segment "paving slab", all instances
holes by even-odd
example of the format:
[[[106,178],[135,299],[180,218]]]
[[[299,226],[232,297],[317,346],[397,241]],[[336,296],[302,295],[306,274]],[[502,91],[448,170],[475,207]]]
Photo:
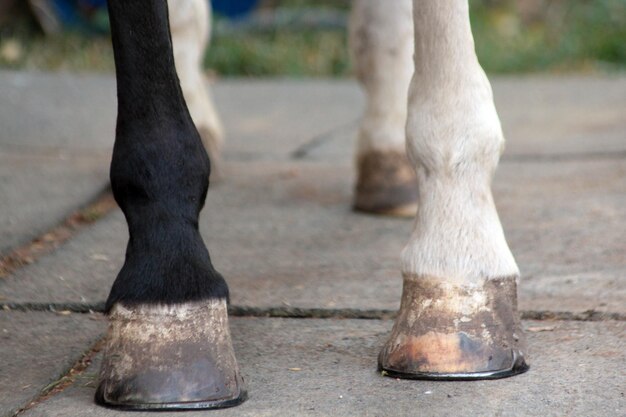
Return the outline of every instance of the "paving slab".
[[[600,78],[579,76],[528,76],[524,77],[491,77],[495,99],[507,143],[503,161],[526,159],[576,159],[585,155],[602,155],[608,157],[623,156],[626,150],[626,76]],[[353,147],[357,133],[358,123],[342,125],[320,138],[313,146],[309,146],[301,157],[316,160],[340,160],[352,157]]]
[[[288,159],[293,152],[345,125],[355,124],[362,112],[363,104],[362,93],[353,80],[248,80],[239,80],[218,80],[213,88],[216,105],[224,124],[226,136],[225,158],[241,160],[276,159]]]
[[[101,315],[82,314],[62,315],[51,313],[0,311],[0,416],[8,417],[35,398],[47,386],[61,377],[103,333],[107,325]]]
[[[114,96],[104,86],[111,86],[110,77],[0,71],[0,95],[3,99],[0,105],[0,158],[0,255],[5,255],[13,248],[27,243],[35,237],[57,224],[73,211],[87,203],[103,190],[108,182],[108,164],[114,129],[114,120],[110,117],[115,108]]]
[[[110,75],[0,71],[0,127],[0,255],[9,253],[11,249],[26,243],[58,223],[73,211],[95,197],[108,184],[108,168],[114,137],[116,106],[114,77]],[[229,138],[225,156],[243,159],[258,158],[287,158],[290,151],[348,120],[354,120],[360,112],[360,92],[352,82],[338,81],[238,81],[222,82],[216,89],[216,98]]]
[[[602,153],[626,152],[626,77],[544,76],[528,76],[526,77],[493,77],[494,96],[507,142],[506,158],[522,155],[536,155]]]
[[[115,114],[115,83],[113,75],[0,71],[0,96],[4,98],[0,106],[0,211],[0,254],[29,241],[38,234],[53,226],[74,209],[90,200],[108,182],[107,169],[114,136]],[[364,98],[355,80],[235,80],[219,80],[212,88],[227,134],[225,153],[227,158],[238,160],[287,159],[295,152],[305,150],[303,157],[352,159],[353,145]],[[493,77],[494,91],[509,142],[507,157],[562,154],[615,153],[626,152],[624,133],[626,126],[626,77],[603,78],[585,77],[535,77],[524,78]]]
[[[105,156],[92,155],[68,156],[61,154],[37,154],[33,151],[26,154],[3,151],[0,146],[0,256],[8,254],[11,250],[28,242],[60,223],[71,213],[96,198],[106,188],[108,181],[108,167],[109,159]]]
[[[521,300],[523,309],[575,311],[595,310],[626,312],[626,240],[622,237],[626,222],[626,159],[616,160],[582,160],[564,163],[513,163],[501,165],[494,183],[495,198],[508,241],[521,269],[523,278]]]
[[[218,81],[211,89],[227,135],[226,156],[243,158],[287,157],[291,150],[341,125],[355,120],[361,114],[362,94],[353,80],[293,80],[285,79],[269,80],[235,79]],[[3,99],[0,114],[0,149],[20,150],[26,152],[33,148],[60,151],[92,151],[110,152],[113,146],[116,111],[116,89],[114,76],[110,74],[55,73],[0,71],[0,95]]]
[[[542,76],[519,77],[491,76],[496,101],[508,141],[507,154],[548,154],[626,151],[623,131],[626,127],[626,77],[562,76]],[[364,98],[355,80],[219,79],[211,88],[227,132],[226,153],[233,157],[248,158],[262,157],[266,153],[284,156],[311,140],[355,123],[361,115]],[[0,74],[0,95],[4,98],[0,115],[0,145],[24,148],[31,146],[52,149],[94,150],[109,151],[112,145],[116,110],[114,77],[110,74],[18,72],[2,70]]]
[[[110,151],[114,140],[116,105],[114,76],[60,72],[56,73],[11,71],[2,70],[0,74],[0,94],[3,98],[0,114],[0,125],[4,128],[0,132],[0,149],[24,150],[43,149],[50,151],[70,151],[77,152]]]
[[[376,356],[392,325],[391,321],[235,318],[231,320],[232,334],[241,369],[248,384],[250,399],[239,407],[220,411],[190,412],[184,415],[195,416],[405,416],[413,415],[446,416],[470,415],[527,416],[619,416],[626,410],[624,391],[626,380],[621,364],[626,360],[626,322],[527,322],[531,359],[531,370],[525,374],[497,381],[453,382],[409,381],[384,377],[376,372]],[[69,389],[24,413],[29,417],[89,415],[95,417],[127,415],[137,417],[155,415],[141,412],[124,413],[95,406],[93,400],[99,363],[95,362]],[[159,413],[164,417],[181,413]]]
[[[233,304],[262,307],[275,306],[375,309],[397,309],[401,297],[400,253],[410,234],[412,223],[410,219],[393,219],[352,213],[350,207],[353,173],[348,161],[342,165],[303,161],[295,162],[259,161],[227,164],[227,178],[209,191],[207,205],[201,217],[201,229],[215,265],[229,282]],[[520,305],[522,309],[580,312],[590,310],[625,313],[626,242],[622,236],[626,226],[626,159],[608,161],[511,163],[500,166],[494,185],[495,197],[510,244],[522,270]],[[96,302],[103,301],[122,262],[127,235],[123,218],[118,212],[82,232],[55,252],[18,271],[11,277],[0,281],[0,297],[13,302]]]

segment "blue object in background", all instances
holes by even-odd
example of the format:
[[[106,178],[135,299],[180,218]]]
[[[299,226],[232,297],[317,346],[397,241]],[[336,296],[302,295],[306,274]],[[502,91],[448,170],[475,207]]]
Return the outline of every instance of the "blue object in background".
[[[104,7],[106,6],[107,2],[107,0],[79,0],[78,2],[79,4],[95,8]]]
[[[89,32],[102,32],[107,30],[101,19],[98,21],[97,16],[106,16],[106,0],[47,0],[48,12],[52,14],[51,18],[57,21],[61,27],[77,29]]]
[[[56,21],[56,27],[77,29],[87,32],[106,32],[108,29],[108,23],[106,5],[108,0],[46,0],[48,16]],[[246,16],[258,6],[260,0],[204,0],[211,2],[214,13],[229,19],[240,19]]]
[[[250,13],[258,4],[260,0],[211,0],[213,11],[217,14],[233,19],[241,18]]]
[[[76,26],[80,20],[80,16],[76,9],[76,5],[72,1],[66,0],[54,0],[51,2],[57,17],[63,25]]]

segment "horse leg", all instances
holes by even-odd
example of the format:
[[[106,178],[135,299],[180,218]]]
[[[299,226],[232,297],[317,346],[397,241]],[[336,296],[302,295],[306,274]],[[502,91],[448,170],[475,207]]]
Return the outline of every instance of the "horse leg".
[[[415,37],[414,74],[410,85],[406,131],[408,156],[416,168],[420,203],[412,235],[402,254],[403,291],[400,310],[391,334],[379,357],[379,367],[392,376],[432,379],[477,379],[502,377],[524,372],[528,367],[525,361],[525,344],[517,309],[518,268],[506,242],[491,193],[491,181],[504,145],[504,139],[494,104],[490,84],[475,55],[467,0],[415,0],[413,10]]]
[[[118,107],[116,135],[110,174],[113,193],[127,220],[130,235],[124,264],[112,288],[106,304],[109,326],[96,401],[101,404],[129,409],[186,409],[223,407],[238,404],[246,398],[231,342],[227,313],[228,287],[219,273],[214,269],[198,229],[198,218],[207,194],[210,162],[186,106],[176,73],[168,22],[167,0],[108,0],[116,68]]]
[[[406,104],[408,87],[413,68],[412,56],[413,50],[413,26],[411,18],[411,0],[357,0],[353,4],[349,25],[349,42],[357,77],[366,93],[366,109],[359,129],[356,156],[358,176],[355,193],[354,208],[359,211],[381,214],[409,216],[415,216],[417,195],[415,173],[406,156],[405,145]]]

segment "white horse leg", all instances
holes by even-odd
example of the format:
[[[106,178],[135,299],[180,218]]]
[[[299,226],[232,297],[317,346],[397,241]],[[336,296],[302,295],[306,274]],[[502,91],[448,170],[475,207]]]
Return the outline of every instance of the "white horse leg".
[[[390,337],[379,358],[380,368],[396,376],[415,378],[469,379],[494,378],[517,374],[528,369],[524,357],[525,344],[517,309],[516,289],[519,271],[505,239],[491,193],[491,181],[504,145],[504,141],[489,82],[475,55],[467,0],[415,0],[413,13],[415,26],[415,73],[410,84],[407,127],[407,148],[409,157],[416,169],[420,204],[412,235],[402,254],[403,292],[400,310]]]
[[[212,168],[211,173],[213,178],[220,176],[221,149],[224,135],[222,125],[214,106],[202,70],[202,62],[205,50],[210,39],[211,10],[208,0],[168,0],[169,16],[176,68],[187,106],[194,122],[201,136],[205,148],[210,156]]]
[[[358,79],[366,92],[366,108],[359,132],[357,150],[357,160],[358,176],[354,206],[356,210],[381,214],[414,215],[417,196],[415,174],[406,157],[405,146],[405,135],[407,92],[413,68],[412,56],[413,50],[413,26],[411,18],[411,0],[356,0],[353,5],[349,26],[350,47]]]

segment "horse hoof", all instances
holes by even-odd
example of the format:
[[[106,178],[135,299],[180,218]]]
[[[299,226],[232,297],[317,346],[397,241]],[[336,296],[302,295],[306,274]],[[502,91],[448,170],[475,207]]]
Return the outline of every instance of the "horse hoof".
[[[411,379],[455,380],[496,379],[523,373],[529,369],[525,357],[525,341],[517,312],[516,279],[512,278],[490,279],[480,286],[472,286],[449,284],[437,280],[425,278],[405,279],[401,307],[390,337],[379,356],[379,371],[388,376]]]
[[[242,403],[248,397],[240,374],[232,346],[228,324],[227,309],[225,300],[213,300],[207,302],[168,306],[158,305],[145,305],[129,307],[116,304],[109,314],[109,327],[100,376],[100,382],[96,394],[96,402],[101,405],[128,410],[207,409],[231,407]]]
[[[360,156],[358,160],[358,176],[353,210],[373,214],[404,217],[414,217],[417,209],[417,185],[415,173],[404,153],[395,151],[371,151]]]

